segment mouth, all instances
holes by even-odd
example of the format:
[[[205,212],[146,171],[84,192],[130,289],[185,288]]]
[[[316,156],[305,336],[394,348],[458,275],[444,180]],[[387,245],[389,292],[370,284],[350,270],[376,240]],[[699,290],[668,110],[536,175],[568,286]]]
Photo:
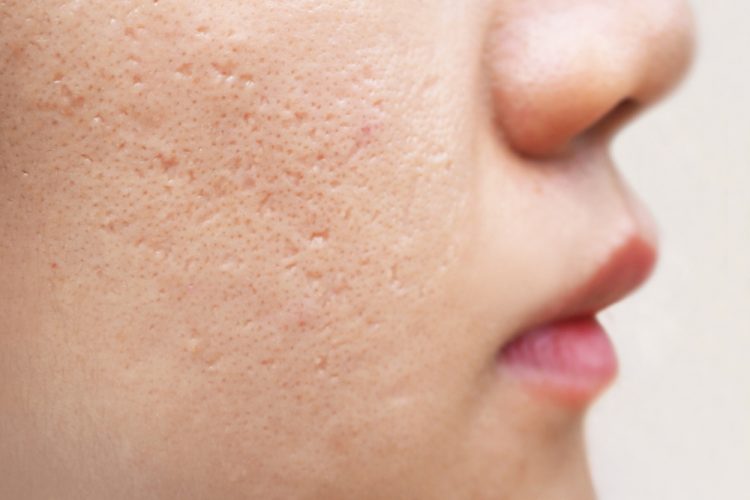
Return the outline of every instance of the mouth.
[[[596,317],[597,313],[629,294],[645,282],[653,270],[657,255],[655,246],[639,235],[633,235],[612,252],[588,279],[572,290],[546,305],[535,323],[517,334],[501,347],[497,355],[498,366],[502,375],[517,382],[535,396],[572,408],[583,408],[592,402],[615,379],[618,369],[618,361],[610,339]]]

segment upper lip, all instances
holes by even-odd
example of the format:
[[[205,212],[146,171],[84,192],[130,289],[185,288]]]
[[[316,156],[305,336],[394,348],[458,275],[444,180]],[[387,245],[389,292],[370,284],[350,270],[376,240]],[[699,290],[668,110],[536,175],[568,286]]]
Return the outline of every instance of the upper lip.
[[[539,316],[541,320],[538,326],[577,317],[592,316],[631,293],[646,281],[654,269],[657,258],[657,246],[639,233],[632,233],[610,252],[600,265],[580,284],[548,304]]]

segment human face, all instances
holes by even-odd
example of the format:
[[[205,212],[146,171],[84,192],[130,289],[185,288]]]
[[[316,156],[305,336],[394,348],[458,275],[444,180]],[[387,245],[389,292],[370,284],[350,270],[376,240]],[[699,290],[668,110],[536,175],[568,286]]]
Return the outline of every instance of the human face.
[[[569,378],[579,367],[553,353],[530,376],[508,346],[524,331],[575,317],[589,317],[639,286],[654,264],[656,243],[647,217],[608,158],[608,142],[624,120],[672,89],[691,59],[691,22],[685,6],[676,0],[225,0],[25,1],[0,2],[0,274],[0,498],[391,500],[396,499],[584,499],[593,497],[581,437],[582,416],[615,370],[598,333],[605,373],[585,374],[582,388]]]

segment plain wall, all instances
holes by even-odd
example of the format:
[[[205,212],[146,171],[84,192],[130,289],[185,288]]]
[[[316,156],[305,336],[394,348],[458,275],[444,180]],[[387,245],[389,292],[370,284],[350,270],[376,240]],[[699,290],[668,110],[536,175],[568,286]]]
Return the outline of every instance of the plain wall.
[[[614,153],[621,170],[655,215],[661,230],[661,258],[653,278],[638,294],[601,314],[602,322],[608,327],[621,359],[620,379],[596,405],[589,416],[587,429],[592,469],[601,500],[677,500],[750,499],[750,54],[750,2],[739,0],[697,0],[693,2],[699,31],[699,54],[689,78],[675,95],[626,129],[615,144]]]

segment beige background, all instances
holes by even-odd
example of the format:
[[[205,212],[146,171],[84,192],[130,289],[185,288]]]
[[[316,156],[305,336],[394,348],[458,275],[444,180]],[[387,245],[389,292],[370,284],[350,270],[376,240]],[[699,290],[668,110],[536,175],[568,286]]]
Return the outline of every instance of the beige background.
[[[621,378],[595,407],[588,420],[588,436],[595,481],[602,500],[678,500],[750,499],[750,57],[749,2],[738,0],[694,0],[700,39],[699,56],[688,80],[675,95],[623,133],[615,145],[615,156],[623,172],[653,211],[661,229],[661,260],[653,280],[631,299],[603,313],[602,318],[612,335],[621,359]]]

